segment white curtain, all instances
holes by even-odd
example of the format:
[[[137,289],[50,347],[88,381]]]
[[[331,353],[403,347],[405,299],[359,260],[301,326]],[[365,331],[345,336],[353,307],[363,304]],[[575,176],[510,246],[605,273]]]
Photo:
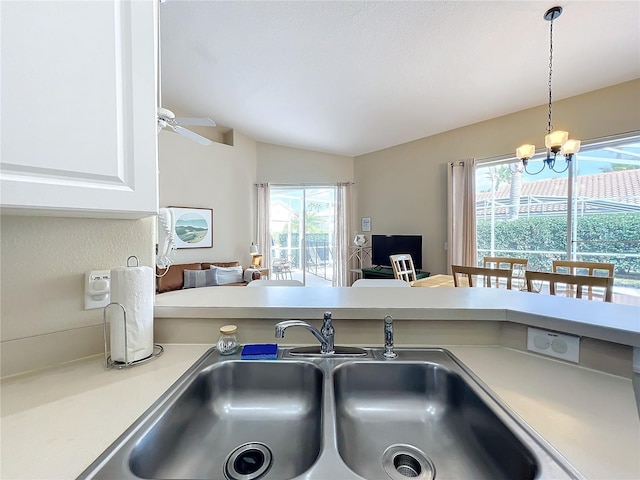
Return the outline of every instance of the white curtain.
[[[352,213],[352,192],[351,183],[338,183],[336,193],[336,204],[335,239],[334,274],[332,284],[334,286],[349,286],[349,249],[351,237]]]
[[[475,184],[475,158],[462,161],[452,162],[447,165],[448,171],[448,230],[447,269],[451,273],[451,264],[470,266],[477,266],[476,229]]]
[[[270,257],[272,245],[272,241],[270,231],[270,185],[267,183],[257,184],[257,240],[259,253],[263,255],[262,267],[266,268],[270,268]]]

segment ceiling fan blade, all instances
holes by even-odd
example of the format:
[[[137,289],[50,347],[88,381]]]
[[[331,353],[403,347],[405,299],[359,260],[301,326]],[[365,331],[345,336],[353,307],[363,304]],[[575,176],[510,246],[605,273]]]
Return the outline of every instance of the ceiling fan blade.
[[[175,120],[179,125],[194,126],[204,126],[215,127],[216,123],[209,118],[199,117],[176,117]]]
[[[204,137],[193,132],[178,125],[173,127],[175,132],[180,134],[203,145],[211,145],[212,141]]]

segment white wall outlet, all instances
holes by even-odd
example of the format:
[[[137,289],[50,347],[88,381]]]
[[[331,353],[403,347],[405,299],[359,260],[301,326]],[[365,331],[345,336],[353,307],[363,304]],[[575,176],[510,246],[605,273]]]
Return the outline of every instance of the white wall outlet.
[[[85,274],[85,310],[92,309],[102,308],[108,305],[110,301],[110,270],[97,270]]]
[[[548,331],[531,327],[528,327],[527,342],[527,350],[558,358],[579,364],[579,350],[580,338],[576,336]]]

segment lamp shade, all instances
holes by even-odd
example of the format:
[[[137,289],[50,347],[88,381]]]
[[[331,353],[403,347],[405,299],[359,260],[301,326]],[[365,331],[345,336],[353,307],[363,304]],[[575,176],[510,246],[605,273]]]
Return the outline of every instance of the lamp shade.
[[[568,132],[559,130],[551,132],[545,136],[545,146],[553,151],[559,151],[562,146],[567,142],[568,138]]]
[[[528,159],[534,156],[535,152],[535,145],[527,144],[523,144],[525,145],[522,145],[516,149],[516,157],[519,159]]]
[[[258,245],[252,243],[250,247],[250,253],[252,256],[257,255],[258,255]]]
[[[580,140],[569,139],[565,143],[561,148],[561,153],[566,156],[568,156],[576,153],[580,150],[581,142]]]

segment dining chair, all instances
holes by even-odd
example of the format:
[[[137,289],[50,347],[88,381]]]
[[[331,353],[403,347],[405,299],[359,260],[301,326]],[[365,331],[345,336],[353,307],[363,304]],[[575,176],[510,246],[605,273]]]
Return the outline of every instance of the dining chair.
[[[395,279],[402,280],[410,284],[417,279],[413,261],[410,254],[394,254],[389,257],[391,262]]]
[[[517,283],[517,288],[524,288],[525,286],[524,272],[526,271],[528,264],[528,259],[511,257],[497,257],[485,256],[483,259],[483,268],[505,268],[513,271],[512,279],[512,283]]]
[[[611,263],[589,262],[584,261],[562,260],[554,260],[552,263],[552,272],[559,273],[566,273],[576,275],[603,276],[614,277],[614,272],[615,264]],[[593,286],[588,286],[588,298],[592,300],[593,290]]]
[[[272,264],[271,272],[275,275],[275,279],[287,279],[287,277],[292,280],[291,260],[288,258],[284,259],[273,259]]]
[[[476,287],[481,286],[476,280],[481,277],[483,280],[482,285],[489,288],[500,288],[500,279],[503,278],[506,280],[506,289],[512,289],[512,279],[513,271],[509,269],[500,269],[455,265],[451,265],[452,274],[455,287],[465,287],[463,286]],[[462,284],[460,280],[460,276],[467,279],[467,285]],[[493,281],[495,279],[495,285]]]
[[[584,275],[577,275],[562,273],[547,272],[525,271],[525,277],[528,291],[539,293],[544,287],[548,285],[549,294],[554,295],[564,292],[565,296],[574,297],[574,291],[573,287],[575,287],[575,298],[583,298],[583,291],[584,287],[588,287],[590,293],[592,286],[601,289],[604,302],[612,302],[613,284],[613,277],[608,277]],[[586,297],[590,300],[593,299],[591,294]],[[564,285],[564,288],[557,286]]]
[[[556,273],[583,274],[580,270],[587,270],[586,275],[593,276],[603,276],[614,277],[614,272],[615,264],[611,263],[592,262],[564,260],[554,260],[552,263],[552,271]],[[599,271],[607,273],[605,275],[598,275]]]

